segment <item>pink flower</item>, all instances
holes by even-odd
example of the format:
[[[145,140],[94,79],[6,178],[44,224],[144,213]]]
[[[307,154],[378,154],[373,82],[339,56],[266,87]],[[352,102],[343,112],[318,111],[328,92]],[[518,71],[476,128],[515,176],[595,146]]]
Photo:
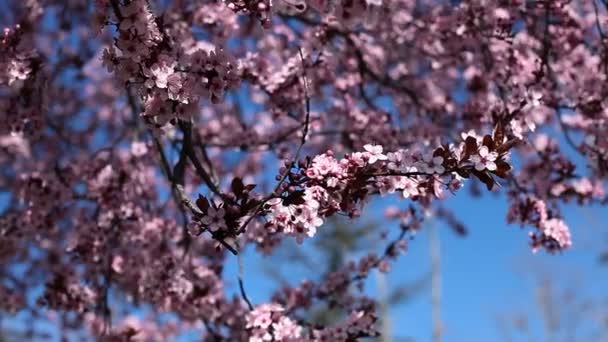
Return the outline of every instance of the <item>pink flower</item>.
[[[201,234],[203,230],[201,226],[200,222],[192,221],[188,223],[187,227],[188,233],[192,236],[197,236]]]
[[[418,189],[417,184],[412,180],[411,179],[407,179],[403,184],[403,189],[402,194],[404,198],[410,198],[419,195],[420,193]]]
[[[184,103],[189,103],[186,95],[186,89],[184,88],[184,84],[186,77],[185,73],[176,72],[168,76],[167,81],[168,94],[170,99]]]
[[[124,258],[122,257],[123,256],[117,255],[113,257],[111,266],[113,271],[119,274],[123,272],[124,268]]]
[[[29,67],[26,62],[18,60],[12,60],[8,69],[8,75],[9,77],[8,82],[9,86],[15,82],[25,80],[31,71]]]
[[[553,218],[541,223],[541,228],[543,233],[547,236],[551,238],[556,241],[561,249],[567,248],[572,245],[571,236],[568,228],[566,224],[562,220]]]
[[[494,152],[489,152],[488,146],[482,146],[479,150],[478,154],[471,156],[471,160],[474,164],[475,169],[479,171],[484,171],[482,170],[487,169],[490,171],[496,171],[497,167],[494,161],[495,161],[498,155]]]
[[[326,154],[322,154],[315,157],[310,168],[306,171],[308,177],[321,179],[325,176],[331,173],[339,173],[340,167],[336,160],[333,157]]]
[[[522,109],[522,111],[527,112],[541,106],[542,102],[541,101],[543,95],[540,91],[536,90],[526,90],[525,93],[525,98],[526,104]],[[534,131],[535,126],[529,126],[530,130]]]
[[[274,331],[274,336],[277,341],[289,341],[293,339],[299,338],[301,335],[302,327],[298,325],[292,320],[287,317],[281,317],[278,322],[271,324]]]
[[[387,160],[387,156],[383,154],[382,155],[383,149],[384,148],[380,145],[365,144],[364,148],[369,154],[368,164],[374,164],[376,161],[381,160]]]
[[[222,207],[216,209],[213,207],[208,207],[207,215],[202,217],[201,221],[210,231],[214,232],[218,230],[226,228],[226,224],[224,219],[225,211]]]
[[[131,154],[136,157],[141,157],[145,155],[148,151],[146,144],[143,142],[139,142],[137,141],[132,143],[131,148]]]
[[[168,80],[169,76],[173,73],[173,67],[166,65],[160,65],[156,63],[149,68],[143,68],[143,74],[148,78],[145,82],[146,87],[151,88],[155,86],[162,89],[167,88]]]
[[[581,178],[573,181],[572,182],[572,186],[576,192],[582,195],[586,195],[592,193],[594,189],[594,187],[590,180],[587,178]]]
[[[443,174],[445,171],[445,167],[442,165],[444,161],[443,157],[439,156],[433,157],[431,153],[424,155],[422,164],[420,162],[420,169],[427,173],[431,173]]]

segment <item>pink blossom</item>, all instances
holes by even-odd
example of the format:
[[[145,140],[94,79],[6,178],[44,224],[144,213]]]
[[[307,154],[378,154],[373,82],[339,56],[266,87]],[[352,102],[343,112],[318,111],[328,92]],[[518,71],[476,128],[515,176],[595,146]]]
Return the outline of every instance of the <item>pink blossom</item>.
[[[9,86],[16,82],[25,80],[28,76],[31,70],[28,66],[26,61],[12,60],[10,63],[8,70],[8,84]]]
[[[427,173],[434,173],[441,174],[445,172],[445,167],[442,165],[444,161],[443,157],[439,156],[432,156],[432,154],[424,154],[423,161],[418,164],[420,169]]]
[[[486,146],[482,146],[479,150],[477,154],[471,156],[471,160],[474,164],[475,169],[479,171],[486,169],[490,171],[495,171],[497,168],[495,161],[497,157],[497,153],[493,152],[490,152]]]
[[[201,220],[201,223],[206,226],[209,230],[213,232],[224,229],[226,228],[226,224],[224,219],[225,211],[222,207],[218,208],[210,207],[207,212],[207,215],[203,216]]]
[[[404,198],[410,198],[416,196],[420,194],[420,192],[417,185],[413,180],[408,179],[404,181],[402,189],[402,194]]]
[[[143,73],[148,79],[146,80],[145,84],[149,89],[155,86],[159,88],[167,88],[168,82],[168,78],[173,72],[173,67],[165,64],[160,65],[156,63],[149,68],[144,68]]]
[[[384,161],[382,160],[387,160],[387,156],[383,154],[382,155],[383,149],[384,148],[380,145],[376,145],[368,144],[363,146],[365,147],[364,148],[369,154],[368,164],[373,164],[377,161],[379,160]]]
[[[148,151],[146,144],[142,142],[133,142],[133,144],[131,146],[131,153],[136,157],[141,157],[145,155]]]
[[[281,317],[278,322],[273,323],[272,326],[274,333],[274,338],[278,341],[288,341],[300,338],[301,337],[302,327],[298,325],[292,320],[286,317]]]
[[[564,249],[570,247],[572,243],[570,233],[568,228],[562,220],[558,219],[550,219],[545,221],[541,226],[543,233],[550,238],[555,240],[558,244],[560,248]]]

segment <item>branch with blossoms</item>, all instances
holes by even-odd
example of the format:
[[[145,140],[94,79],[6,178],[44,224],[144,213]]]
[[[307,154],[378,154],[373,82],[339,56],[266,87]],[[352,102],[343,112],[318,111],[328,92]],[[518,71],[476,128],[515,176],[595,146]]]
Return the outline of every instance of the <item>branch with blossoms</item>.
[[[433,198],[441,198],[444,188],[453,192],[460,188],[464,179],[474,176],[492,190],[498,183],[495,176],[506,179],[511,168],[507,160],[509,151],[515,142],[507,141],[499,124],[493,134],[479,138],[473,135],[464,135],[464,141],[456,145],[444,145],[430,152],[400,150],[384,154],[383,147],[378,145],[364,145],[365,151],[348,154],[338,161],[331,151],[314,157],[300,160],[297,166],[288,161],[277,177],[279,181],[277,188],[262,200],[251,198],[250,193],[256,185],[244,185],[240,179],[234,179],[230,194],[221,202],[212,201],[201,195],[196,203],[204,216],[193,221],[200,227],[199,231],[208,230],[225,238],[235,238],[242,233],[247,224],[256,217],[265,219],[265,232],[270,235],[279,233],[294,236],[300,242],[307,237],[312,237],[327,218],[338,213],[356,217],[360,215],[361,207],[371,194],[400,192],[403,198],[429,203]]]

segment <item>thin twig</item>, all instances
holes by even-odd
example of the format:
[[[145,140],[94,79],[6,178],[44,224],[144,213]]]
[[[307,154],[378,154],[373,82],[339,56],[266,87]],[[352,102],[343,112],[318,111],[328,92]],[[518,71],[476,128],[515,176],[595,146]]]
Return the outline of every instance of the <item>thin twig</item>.
[[[242,254],[238,252],[237,256],[238,270],[238,281],[241,295],[245,302],[247,303],[249,310],[253,310],[254,308],[246,293],[244,285],[243,274]]]
[[[203,180],[212,192],[221,198],[223,195],[219,188],[217,184],[214,183],[209,175],[201,163],[196,155],[195,151],[192,144],[193,143],[192,136],[192,125],[190,122],[180,121],[179,124],[183,134],[183,144],[184,150],[186,154],[191,161],[194,166],[197,173]]]

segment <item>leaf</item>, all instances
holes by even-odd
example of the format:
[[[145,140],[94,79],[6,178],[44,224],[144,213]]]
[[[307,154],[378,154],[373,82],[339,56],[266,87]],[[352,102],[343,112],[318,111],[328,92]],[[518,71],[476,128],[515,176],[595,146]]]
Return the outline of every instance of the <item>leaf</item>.
[[[490,151],[494,150],[494,142],[491,136],[489,135],[485,135],[483,139],[483,140],[482,144],[490,149]]]
[[[488,190],[491,191],[495,183],[494,179],[492,178],[490,174],[484,171],[485,172],[481,172],[474,169],[473,173],[481,182],[485,184]]]
[[[304,190],[296,190],[296,191],[289,193],[287,197],[284,200],[284,205],[292,205],[290,204],[296,205],[300,205],[305,203],[305,201],[303,197],[304,193]]]
[[[244,200],[241,206],[243,212],[247,213],[259,205],[260,201],[255,199],[251,199],[247,200]]]
[[[465,141],[465,145],[464,154],[462,158],[465,159],[469,156],[477,152],[478,149],[477,142],[476,138],[469,136],[468,135]]]
[[[505,138],[503,125],[499,120],[495,127],[493,132],[493,136],[495,144],[499,146],[503,144]]]
[[[461,177],[465,178],[469,178],[470,176],[470,172],[468,170],[464,169],[456,169],[456,171]]]
[[[494,172],[496,175],[504,179],[508,177],[508,174],[511,169],[511,166],[506,162],[502,160],[497,160],[499,161],[496,161],[497,168]]]
[[[239,197],[240,193],[241,195],[244,189],[244,185],[240,177],[235,177],[232,182],[231,185],[232,192]]]
[[[249,192],[253,190],[257,185],[255,184],[249,184],[245,186],[245,190],[249,191]]]
[[[496,153],[497,152],[500,154],[508,152],[510,149],[520,142],[520,140],[516,139],[511,139],[500,146],[496,149]]]
[[[436,149],[435,150],[433,154],[433,157],[435,157],[439,156],[444,157],[445,153],[444,149],[442,148],[444,147],[440,147]]]
[[[203,196],[199,194],[199,196],[197,200],[196,201],[196,205],[205,213],[207,213],[207,211],[210,205],[206,197]]]

